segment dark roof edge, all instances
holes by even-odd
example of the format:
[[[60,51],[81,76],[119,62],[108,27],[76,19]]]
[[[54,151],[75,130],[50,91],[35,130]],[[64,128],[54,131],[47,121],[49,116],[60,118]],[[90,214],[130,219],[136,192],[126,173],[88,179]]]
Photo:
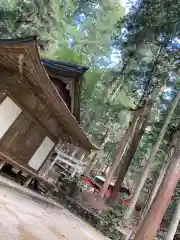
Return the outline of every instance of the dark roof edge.
[[[62,65],[71,67],[78,68],[82,70],[83,70],[83,72],[87,71],[89,68],[89,67],[77,64],[74,64],[69,62],[58,60],[43,58],[41,58],[41,60],[47,62],[51,62],[53,65],[53,63],[56,64],[62,64]]]
[[[30,42],[38,40],[37,39],[37,37],[35,36],[28,36],[30,37],[25,37],[13,39],[0,39],[0,43],[19,43]]]

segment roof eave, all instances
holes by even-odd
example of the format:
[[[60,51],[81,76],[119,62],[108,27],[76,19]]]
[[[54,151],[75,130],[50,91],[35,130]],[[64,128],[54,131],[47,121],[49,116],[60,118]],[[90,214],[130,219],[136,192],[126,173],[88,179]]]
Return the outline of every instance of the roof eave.
[[[53,98],[52,105],[53,109],[52,109],[54,113],[58,118],[60,122],[64,127],[67,132],[70,135],[75,138],[75,139],[84,149],[89,151],[94,150],[98,150],[98,148],[92,144],[83,130],[75,118],[70,111],[61,97],[58,93],[55,88],[51,82],[47,73],[44,67],[41,62],[37,45],[36,37],[32,36],[31,37],[15,39],[1,39],[0,42],[0,46],[3,45],[2,47],[3,51],[7,44],[7,48],[9,55],[10,53],[10,48],[15,48],[24,49],[22,51],[29,55],[30,62],[31,60],[34,66],[34,71],[35,78],[37,82],[36,83],[44,81],[44,82],[49,90],[47,95],[45,90],[40,86],[42,89],[43,94],[45,94],[49,98],[49,93],[52,98]],[[65,115],[63,120],[61,119],[62,113]],[[31,79],[32,82],[35,79]],[[67,118],[67,121],[65,121],[65,118]],[[17,66],[17,71],[18,69],[18,64]],[[59,110],[61,107],[61,111]]]

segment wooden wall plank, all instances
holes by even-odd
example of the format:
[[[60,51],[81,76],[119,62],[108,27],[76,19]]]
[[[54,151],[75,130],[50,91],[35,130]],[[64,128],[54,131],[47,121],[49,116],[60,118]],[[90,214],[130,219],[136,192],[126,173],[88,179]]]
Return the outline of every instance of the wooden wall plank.
[[[53,141],[57,141],[59,134],[59,126],[56,120],[51,116],[50,115],[48,107],[42,102],[38,99],[30,92],[23,86],[19,85],[12,89],[11,93],[10,94],[11,97],[22,109],[25,112],[38,124],[42,126],[47,133],[47,134]],[[49,119],[50,116],[50,121]]]
[[[44,139],[46,135],[44,131],[41,127],[36,124],[34,124],[24,138],[24,144],[22,144],[21,153],[22,158],[23,162],[23,164],[28,166],[29,159],[33,156],[34,153],[38,148]]]
[[[38,125],[30,119],[23,113],[21,113],[14,123],[13,123],[9,129],[0,141],[0,149],[4,152],[10,156],[14,158],[20,163],[26,166],[28,165],[28,162],[45,137],[45,133],[43,129]]]

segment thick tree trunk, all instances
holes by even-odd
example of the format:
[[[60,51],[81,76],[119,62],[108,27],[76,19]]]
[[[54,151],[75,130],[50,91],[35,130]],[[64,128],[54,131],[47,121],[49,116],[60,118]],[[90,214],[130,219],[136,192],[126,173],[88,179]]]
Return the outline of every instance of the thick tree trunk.
[[[172,156],[172,158],[166,173],[158,191],[152,204],[147,214],[141,224],[136,234],[135,239],[136,240],[153,240],[155,236],[160,224],[168,206],[170,203],[177,184],[179,178],[180,168],[180,145],[179,147],[180,131],[176,136],[176,145],[174,148],[174,152]]]
[[[125,214],[125,218],[126,220],[129,219],[133,211],[138,199],[142,189],[146,181],[150,171],[155,158],[155,156],[159,149],[161,143],[166,131],[170,121],[173,113],[179,101],[180,97],[180,92],[178,92],[176,97],[169,112],[161,129],[157,140],[152,150],[149,158],[140,180],[138,184],[132,197],[132,199],[128,209],[127,210]]]
[[[140,141],[144,133],[148,120],[149,117],[147,115],[146,119],[139,119],[138,123],[137,124],[137,128],[135,133],[133,137],[130,145],[125,158],[124,161],[124,162],[120,170],[118,180],[117,180],[114,188],[111,195],[110,199],[110,203],[113,203],[116,199],[118,195],[119,190],[122,184],[126,174],[128,170],[134,155],[136,151],[138,146],[139,146]],[[139,130],[138,126],[139,124],[140,128]]]
[[[163,165],[159,174],[159,176],[154,186],[149,198],[147,203],[142,214],[141,219],[142,217],[141,221],[142,219],[143,221],[143,217],[146,215],[156,195],[161,184],[165,174],[169,165],[170,158],[168,156],[164,165]]]
[[[176,233],[177,228],[180,220],[180,199],[178,203],[178,204],[174,213],[169,227],[167,237],[166,235],[165,240],[173,240]]]
[[[135,112],[131,122],[129,126],[127,132],[126,130],[125,136],[121,139],[118,150],[117,151],[116,157],[109,172],[106,180],[100,192],[100,196],[103,198],[108,188],[110,182],[118,166],[127,146],[130,139],[134,133],[135,128],[138,120],[139,119],[140,111],[141,113],[142,109],[137,109]]]

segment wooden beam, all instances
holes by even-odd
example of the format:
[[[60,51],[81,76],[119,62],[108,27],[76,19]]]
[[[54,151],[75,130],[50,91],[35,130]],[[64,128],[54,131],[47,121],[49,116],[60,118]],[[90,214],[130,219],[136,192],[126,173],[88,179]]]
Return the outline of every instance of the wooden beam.
[[[25,82],[19,83],[19,74],[10,70],[8,70],[4,68],[0,68],[0,79],[6,79],[6,81],[0,81],[0,91],[6,91],[6,93],[5,98],[8,94],[12,100],[18,105],[19,105],[24,112],[35,122],[43,128],[47,134],[51,139],[51,140],[56,142],[58,140],[58,136],[53,135],[53,133],[44,125],[42,121],[38,119],[33,111],[29,110],[23,102],[18,99],[18,95],[16,95],[16,91],[13,91],[13,89],[18,85],[21,89],[22,87],[26,89],[30,95],[34,95],[35,97],[38,101],[39,102],[44,105],[44,102],[42,102],[41,98],[36,96],[38,95],[35,93],[39,91],[40,90],[36,89],[37,87],[31,85],[25,77],[24,78]],[[1,102],[1,95],[0,97],[0,104]],[[20,83],[21,84],[23,85],[21,87]],[[54,119],[54,116],[51,117]],[[54,120],[57,122],[57,119]],[[51,113],[51,112],[52,111],[48,112]]]
[[[55,187],[54,184],[48,181],[44,178],[31,170],[18,163],[13,159],[6,154],[2,152],[0,152],[0,159],[15,167],[31,176],[36,179],[43,182],[46,185],[51,187]]]

